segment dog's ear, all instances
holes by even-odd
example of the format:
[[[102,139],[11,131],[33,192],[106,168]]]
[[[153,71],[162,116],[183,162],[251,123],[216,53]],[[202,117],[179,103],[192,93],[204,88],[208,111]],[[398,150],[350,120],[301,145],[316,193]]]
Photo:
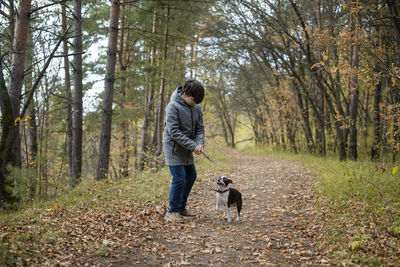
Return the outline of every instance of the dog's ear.
[[[228,179],[226,180],[228,180],[228,184],[232,183],[231,184],[233,183],[232,180]]]

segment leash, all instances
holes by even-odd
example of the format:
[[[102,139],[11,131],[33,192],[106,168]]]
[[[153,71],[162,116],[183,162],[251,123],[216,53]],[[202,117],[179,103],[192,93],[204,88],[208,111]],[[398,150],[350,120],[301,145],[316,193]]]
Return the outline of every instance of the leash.
[[[216,164],[214,161],[203,152],[202,153],[202,154],[206,159],[215,164]]]

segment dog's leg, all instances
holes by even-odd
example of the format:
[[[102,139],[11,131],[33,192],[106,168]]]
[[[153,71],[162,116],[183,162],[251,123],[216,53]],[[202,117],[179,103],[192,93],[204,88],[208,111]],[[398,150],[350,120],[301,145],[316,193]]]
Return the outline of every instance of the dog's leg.
[[[240,219],[240,214],[242,206],[242,199],[238,199],[240,200],[237,202],[237,214],[236,221],[239,221]]]
[[[237,214],[236,221],[240,221],[240,215],[239,210],[237,210]]]
[[[227,213],[227,219],[228,223],[231,223],[232,222],[231,213],[231,209],[228,205],[226,209]]]

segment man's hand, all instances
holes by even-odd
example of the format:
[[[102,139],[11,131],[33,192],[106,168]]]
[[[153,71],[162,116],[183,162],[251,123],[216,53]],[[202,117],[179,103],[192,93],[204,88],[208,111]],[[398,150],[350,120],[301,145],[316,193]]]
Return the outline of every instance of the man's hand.
[[[194,150],[194,153],[198,155],[200,155],[203,151],[204,149],[202,145],[200,144],[198,144]]]

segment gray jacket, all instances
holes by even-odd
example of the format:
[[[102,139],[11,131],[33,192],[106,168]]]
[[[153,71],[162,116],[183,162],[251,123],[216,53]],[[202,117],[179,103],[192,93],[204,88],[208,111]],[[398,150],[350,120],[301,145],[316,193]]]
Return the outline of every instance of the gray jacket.
[[[169,103],[166,108],[165,115],[163,142],[163,150],[165,157],[166,165],[173,166],[185,165],[186,166],[194,163],[193,153],[192,153],[198,144],[204,145],[204,128],[202,116],[201,105],[197,104],[192,107],[186,103],[182,97],[182,88],[178,87],[173,93]]]

